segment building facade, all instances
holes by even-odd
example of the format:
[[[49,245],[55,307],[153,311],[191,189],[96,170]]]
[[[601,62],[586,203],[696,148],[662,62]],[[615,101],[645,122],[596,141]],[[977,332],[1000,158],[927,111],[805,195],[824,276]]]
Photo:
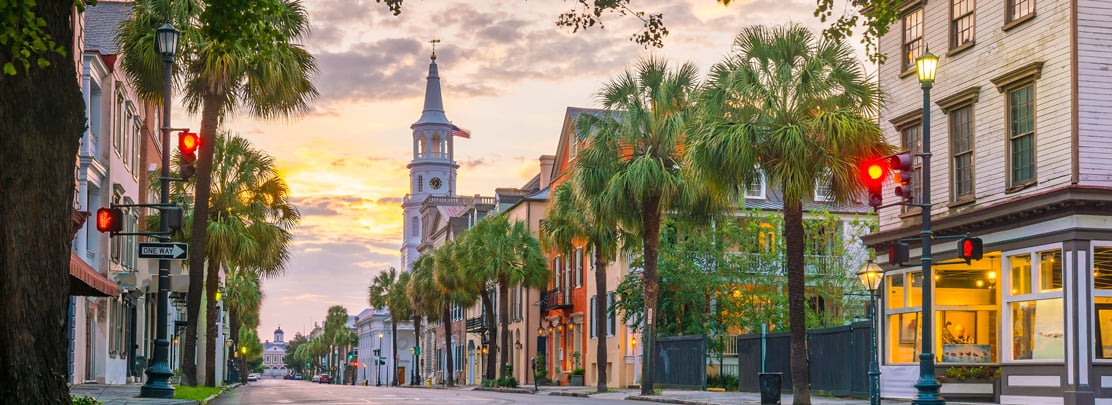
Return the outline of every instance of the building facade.
[[[884,397],[913,397],[922,332],[933,336],[937,375],[946,376],[949,369],[983,365],[998,370],[998,385],[985,388],[1006,404],[1112,404],[1112,241],[1107,203],[1112,197],[1112,143],[1105,130],[1112,114],[1108,50],[1112,48],[1112,11],[1104,1],[951,0],[904,2],[901,17],[881,40],[881,51],[891,56],[878,70],[882,89],[890,96],[879,120],[889,142],[911,152],[921,152],[924,121],[922,91],[916,77],[914,60],[928,47],[941,58],[929,102],[932,153],[930,182],[934,267],[927,276],[918,265],[919,248],[913,243],[911,263],[888,265],[881,304],[880,340]],[[881,208],[879,232],[864,238],[884,262],[886,247],[902,238],[919,235],[919,208]],[[984,240],[984,258],[968,263],[956,259],[955,240],[937,237],[968,234]],[[919,325],[924,300],[931,300],[935,312],[933,325]],[[942,396],[963,396],[954,380],[942,383]],[[932,283],[933,295],[922,296],[922,283]],[[923,179],[915,176],[912,188],[923,189]]]
[[[274,341],[265,341],[263,345],[263,361],[262,365],[264,370],[262,374],[265,377],[272,377],[281,378],[288,374],[288,371],[285,363],[286,347],[286,343],[284,340],[284,333],[280,326],[274,331]]]

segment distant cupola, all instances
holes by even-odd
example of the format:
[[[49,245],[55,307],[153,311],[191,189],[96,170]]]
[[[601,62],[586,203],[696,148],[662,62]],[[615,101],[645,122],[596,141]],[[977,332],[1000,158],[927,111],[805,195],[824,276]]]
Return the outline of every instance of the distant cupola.
[[[285,341],[284,340],[284,333],[280,326],[274,331],[274,340],[276,343]]]

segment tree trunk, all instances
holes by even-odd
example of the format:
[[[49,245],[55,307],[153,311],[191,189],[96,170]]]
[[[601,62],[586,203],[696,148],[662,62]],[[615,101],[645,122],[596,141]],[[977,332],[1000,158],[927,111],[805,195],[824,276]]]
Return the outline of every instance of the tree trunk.
[[[217,306],[218,303],[215,298],[219,282],[220,266],[216,261],[207,261],[206,272],[206,333],[205,340],[206,344],[205,363],[205,386],[214,387],[216,386],[215,372],[216,368],[216,337],[218,333],[217,326],[220,315]]]
[[[509,359],[510,335],[508,326],[509,322],[509,302],[508,298],[509,291],[508,280],[506,276],[501,276],[498,281],[499,305],[498,318],[499,316],[500,337],[492,351],[500,351],[499,374],[500,378],[505,378],[508,374],[506,369],[509,364]]]
[[[641,395],[652,395],[654,391],[654,377],[653,372],[654,360],[656,304],[658,296],[658,278],[657,274],[660,225],[660,195],[650,195],[643,201],[642,218],[642,227],[644,268],[643,272],[644,308],[645,322],[642,339],[644,343],[642,347],[642,372]]]
[[[446,339],[445,343],[446,351],[446,356],[447,376],[446,383],[448,387],[454,387],[454,362],[452,350],[452,344],[451,340],[452,334],[451,309],[450,305],[445,305],[442,313],[442,317],[444,326]]]
[[[793,386],[793,405],[807,405],[811,404],[809,385],[809,378],[806,327],[804,246],[805,238],[803,222],[802,204],[798,201],[785,201],[784,224],[787,272],[789,314],[789,321],[791,340],[791,371]]]
[[[602,256],[601,249],[595,248],[595,255],[596,308],[594,316],[596,321],[597,345],[596,353],[597,371],[598,378],[597,387],[598,392],[605,392],[608,390],[607,383],[607,364],[608,360],[607,345],[607,288],[606,269],[607,263]]]
[[[201,139],[196,167],[195,199],[190,242],[190,249],[192,253],[189,258],[189,287],[187,295],[187,313],[188,325],[183,347],[182,364],[184,385],[197,386],[196,356],[197,348],[196,339],[204,274],[203,270],[206,256],[207,226],[209,206],[208,202],[211,189],[211,181],[216,132],[219,122],[220,97],[215,95],[206,95],[203,100],[201,127],[199,135]]]
[[[480,290],[480,297],[484,312],[484,322],[488,328],[487,333],[487,338],[488,352],[486,355],[486,363],[484,373],[484,379],[494,379],[495,374],[496,352],[489,348],[490,343],[496,339],[498,328],[495,322],[494,317],[493,304],[489,292],[485,287]]]
[[[66,322],[70,280],[69,271],[75,188],[75,161],[84,125],[84,109],[73,58],[48,52],[41,55],[51,62],[48,68],[36,67],[33,59],[29,71],[24,72],[17,61],[17,75],[0,74],[0,133],[5,145],[0,150],[0,159],[5,166],[0,172],[0,247],[0,277],[4,291],[0,299],[0,353],[0,397],[8,404],[70,403],[67,381],[67,337],[61,329]],[[70,0],[39,1],[34,10],[45,22],[43,30],[58,44],[70,52],[74,36],[71,19],[75,3]],[[8,61],[10,46],[0,46],[0,65]],[[92,211],[99,207],[80,207]]]
[[[399,359],[397,349],[398,351],[397,338],[397,318],[392,316],[391,319],[393,361],[390,363],[393,365],[392,376],[387,381],[391,381],[391,385],[396,386],[398,385],[398,378],[397,380],[398,373],[397,364]]]
[[[415,352],[413,359],[413,371],[410,385],[417,385],[419,384],[417,380],[419,376],[420,370],[419,363],[420,365],[420,355]],[[415,342],[415,347],[420,347],[421,337],[421,316],[414,316],[413,320],[414,324]]]

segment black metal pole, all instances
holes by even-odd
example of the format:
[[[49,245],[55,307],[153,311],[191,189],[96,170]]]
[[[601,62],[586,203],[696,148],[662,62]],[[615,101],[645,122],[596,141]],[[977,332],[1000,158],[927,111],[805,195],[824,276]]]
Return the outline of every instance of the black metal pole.
[[[921,201],[919,205],[922,213],[921,242],[922,283],[922,321],[920,325],[922,333],[922,351],[920,355],[920,376],[915,386],[918,390],[917,395],[912,402],[915,405],[924,405],[945,404],[944,399],[939,395],[940,385],[936,378],[933,350],[933,322],[932,287],[933,281],[931,269],[932,260],[931,253],[932,233],[931,229],[930,170],[930,91],[932,83],[924,80],[921,84],[923,95],[922,118],[922,150],[920,154],[922,161],[921,171],[922,175]]]
[[[877,357],[877,330],[876,291],[870,291],[870,304],[869,313],[871,334],[870,371],[868,372],[870,383],[870,405],[880,405],[880,373]]]
[[[146,372],[148,379],[140,390],[140,396],[147,398],[174,398],[174,388],[170,383],[171,373],[168,362],[169,354],[169,344],[167,327],[168,319],[169,271],[170,260],[160,259],[158,263],[158,287],[156,321],[156,339],[154,345],[154,358]],[[163,54],[164,67],[163,84],[163,96],[161,137],[162,155],[160,190],[160,203],[165,204],[169,203],[170,195],[169,167],[170,163],[169,150],[170,141],[171,99],[171,81],[173,56]],[[161,210],[160,231],[166,235],[169,231],[167,210]]]

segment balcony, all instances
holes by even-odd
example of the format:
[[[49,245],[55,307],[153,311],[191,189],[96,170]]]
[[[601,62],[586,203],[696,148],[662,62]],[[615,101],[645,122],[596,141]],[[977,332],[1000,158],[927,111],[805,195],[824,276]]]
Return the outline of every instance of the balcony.
[[[552,289],[541,293],[541,302],[542,310],[546,311],[560,309],[572,308],[570,289]]]
[[[467,318],[465,324],[466,332],[471,333],[482,333],[489,329],[488,328],[483,315],[479,317],[471,318]]]

